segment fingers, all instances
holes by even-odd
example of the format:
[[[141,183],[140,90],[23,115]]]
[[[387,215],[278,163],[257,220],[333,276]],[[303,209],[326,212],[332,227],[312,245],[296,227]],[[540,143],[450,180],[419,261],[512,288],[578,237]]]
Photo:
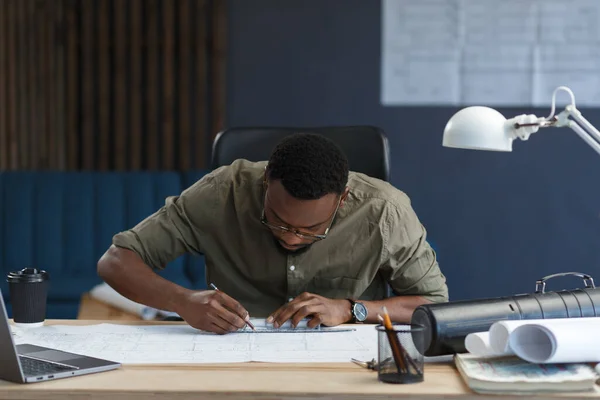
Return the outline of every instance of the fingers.
[[[243,320],[247,320],[249,318],[249,314],[247,310],[237,301],[231,297],[224,293],[220,291],[214,293],[213,299],[217,298],[220,304],[229,310],[234,313]]]
[[[320,322],[321,319],[320,314],[323,310],[322,304],[312,304],[310,305],[305,305],[299,308],[292,317],[292,326],[295,327],[304,319],[310,316],[315,316],[307,323],[307,327],[310,328],[316,327]],[[317,318],[317,322],[313,321]]]
[[[319,308],[313,308],[320,304],[319,300],[315,297],[303,298],[298,297],[291,302],[281,307],[273,316],[273,326],[277,328],[284,324],[288,320],[293,318],[292,322],[292,327],[296,327],[299,322],[308,315],[319,311]]]
[[[269,316],[266,320],[267,323],[273,323],[274,325],[274,321],[277,320],[278,316],[281,312],[286,306],[285,304],[284,306],[283,306],[279,308]]]
[[[184,305],[186,305],[179,308],[179,314],[192,326],[199,329],[216,333],[222,334],[243,328],[246,324],[245,319],[249,319],[248,311],[238,302],[224,293],[217,290],[213,291],[198,291],[190,292]]]
[[[227,324],[222,320],[218,318],[216,320],[209,325],[209,331],[212,332],[222,335],[230,332],[230,331],[227,327],[226,329]],[[219,323],[220,321],[221,325]]]
[[[294,311],[293,307],[294,307],[296,303],[290,302],[281,307],[277,310],[267,319],[267,323],[272,323],[275,328],[279,328],[281,326],[289,319],[291,315]]]
[[[219,305],[220,309],[216,309],[212,312],[206,315],[206,318],[209,326],[207,330],[216,333],[220,334],[224,334],[236,331],[240,328],[244,326],[245,324],[241,319],[224,308]],[[232,323],[228,318],[235,319],[242,321],[241,326],[236,325],[236,323]]]
[[[246,324],[245,320],[244,320],[224,307],[218,304],[214,306],[216,313],[216,317],[215,323],[219,323],[220,326],[225,326],[230,331],[235,331],[244,327]]]
[[[309,329],[315,328],[319,325],[323,323],[323,317],[321,313],[316,313],[308,322],[307,324],[307,328],[311,328]]]
[[[244,318],[249,318],[248,312],[234,299],[222,292],[218,291],[214,291],[207,300],[205,300],[204,306],[206,310],[204,314],[204,321],[205,329],[216,333],[223,334],[229,332],[236,331],[246,325]]]
[[[279,308],[269,316],[266,320],[267,323],[273,323],[273,326],[277,328],[287,321],[288,317],[284,319],[280,318],[281,314],[285,312],[291,307],[292,307],[297,303],[310,298],[309,293],[305,292],[295,298],[291,301],[284,305]]]
[[[204,316],[186,320],[190,326],[203,331],[216,333],[219,334],[225,334],[229,332],[228,325],[221,319],[212,314],[205,314]]]

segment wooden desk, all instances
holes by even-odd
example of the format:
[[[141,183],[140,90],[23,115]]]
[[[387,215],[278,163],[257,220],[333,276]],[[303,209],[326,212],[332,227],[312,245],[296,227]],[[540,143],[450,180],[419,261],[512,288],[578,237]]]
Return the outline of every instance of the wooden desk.
[[[425,381],[417,384],[399,385],[379,383],[375,372],[363,369],[349,362],[338,364],[304,364],[248,363],[202,365],[125,365],[118,370],[83,376],[30,384],[14,384],[0,380],[0,399],[69,399],[100,399],[107,400],[159,398],[202,400],[237,399],[334,399],[436,399],[449,397],[455,399],[468,399],[493,396],[481,396],[472,392],[466,386],[451,363],[427,364],[425,370]],[[64,324],[83,325],[96,323],[100,321],[71,320],[67,321],[46,321],[50,324]],[[574,396],[560,396],[574,398],[593,397],[594,393]],[[549,398],[548,394],[528,397]],[[133,324],[147,324],[147,322],[121,322]],[[501,398],[523,398],[515,395]]]

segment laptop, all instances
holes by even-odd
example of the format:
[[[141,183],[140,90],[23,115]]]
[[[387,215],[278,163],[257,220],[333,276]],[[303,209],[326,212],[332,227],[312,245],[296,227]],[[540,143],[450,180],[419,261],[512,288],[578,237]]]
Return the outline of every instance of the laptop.
[[[101,372],[119,368],[122,364],[110,361],[28,344],[15,345],[1,291],[0,292],[0,299],[2,318],[0,318],[0,379],[20,383],[30,383]]]

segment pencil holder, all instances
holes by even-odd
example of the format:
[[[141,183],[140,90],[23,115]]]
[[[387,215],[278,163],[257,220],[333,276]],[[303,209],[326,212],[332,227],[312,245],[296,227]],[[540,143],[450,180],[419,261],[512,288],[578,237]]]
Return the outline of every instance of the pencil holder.
[[[424,333],[424,327],[420,325],[393,325],[393,330],[388,330],[383,326],[377,326],[378,336],[378,378],[381,382],[402,384],[423,382],[424,376],[424,350],[422,347],[424,342],[421,337]]]

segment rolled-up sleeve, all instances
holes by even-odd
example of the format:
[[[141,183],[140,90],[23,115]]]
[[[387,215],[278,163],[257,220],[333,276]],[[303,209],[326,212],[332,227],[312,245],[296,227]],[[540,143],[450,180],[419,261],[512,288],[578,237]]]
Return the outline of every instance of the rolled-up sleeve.
[[[426,240],[426,231],[414,211],[409,205],[401,206],[395,206],[389,205],[386,211],[382,229],[384,241],[384,249],[382,253],[381,272],[397,295],[419,295],[432,302],[448,302],[448,290],[445,277],[440,270],[434,251]]]
[[[208,175],[199,181],[179,195],[166,198],[164,206],[132,228],[114,235],[112,242],[115,246],[131,250],[138,254],[147,265],[155,269],[163,269],[169,263],[185,253],[201,253],[201,246],[197,230],[200,225],[198,219],[211,214],[215,204],[214,185],[213,179]]]

